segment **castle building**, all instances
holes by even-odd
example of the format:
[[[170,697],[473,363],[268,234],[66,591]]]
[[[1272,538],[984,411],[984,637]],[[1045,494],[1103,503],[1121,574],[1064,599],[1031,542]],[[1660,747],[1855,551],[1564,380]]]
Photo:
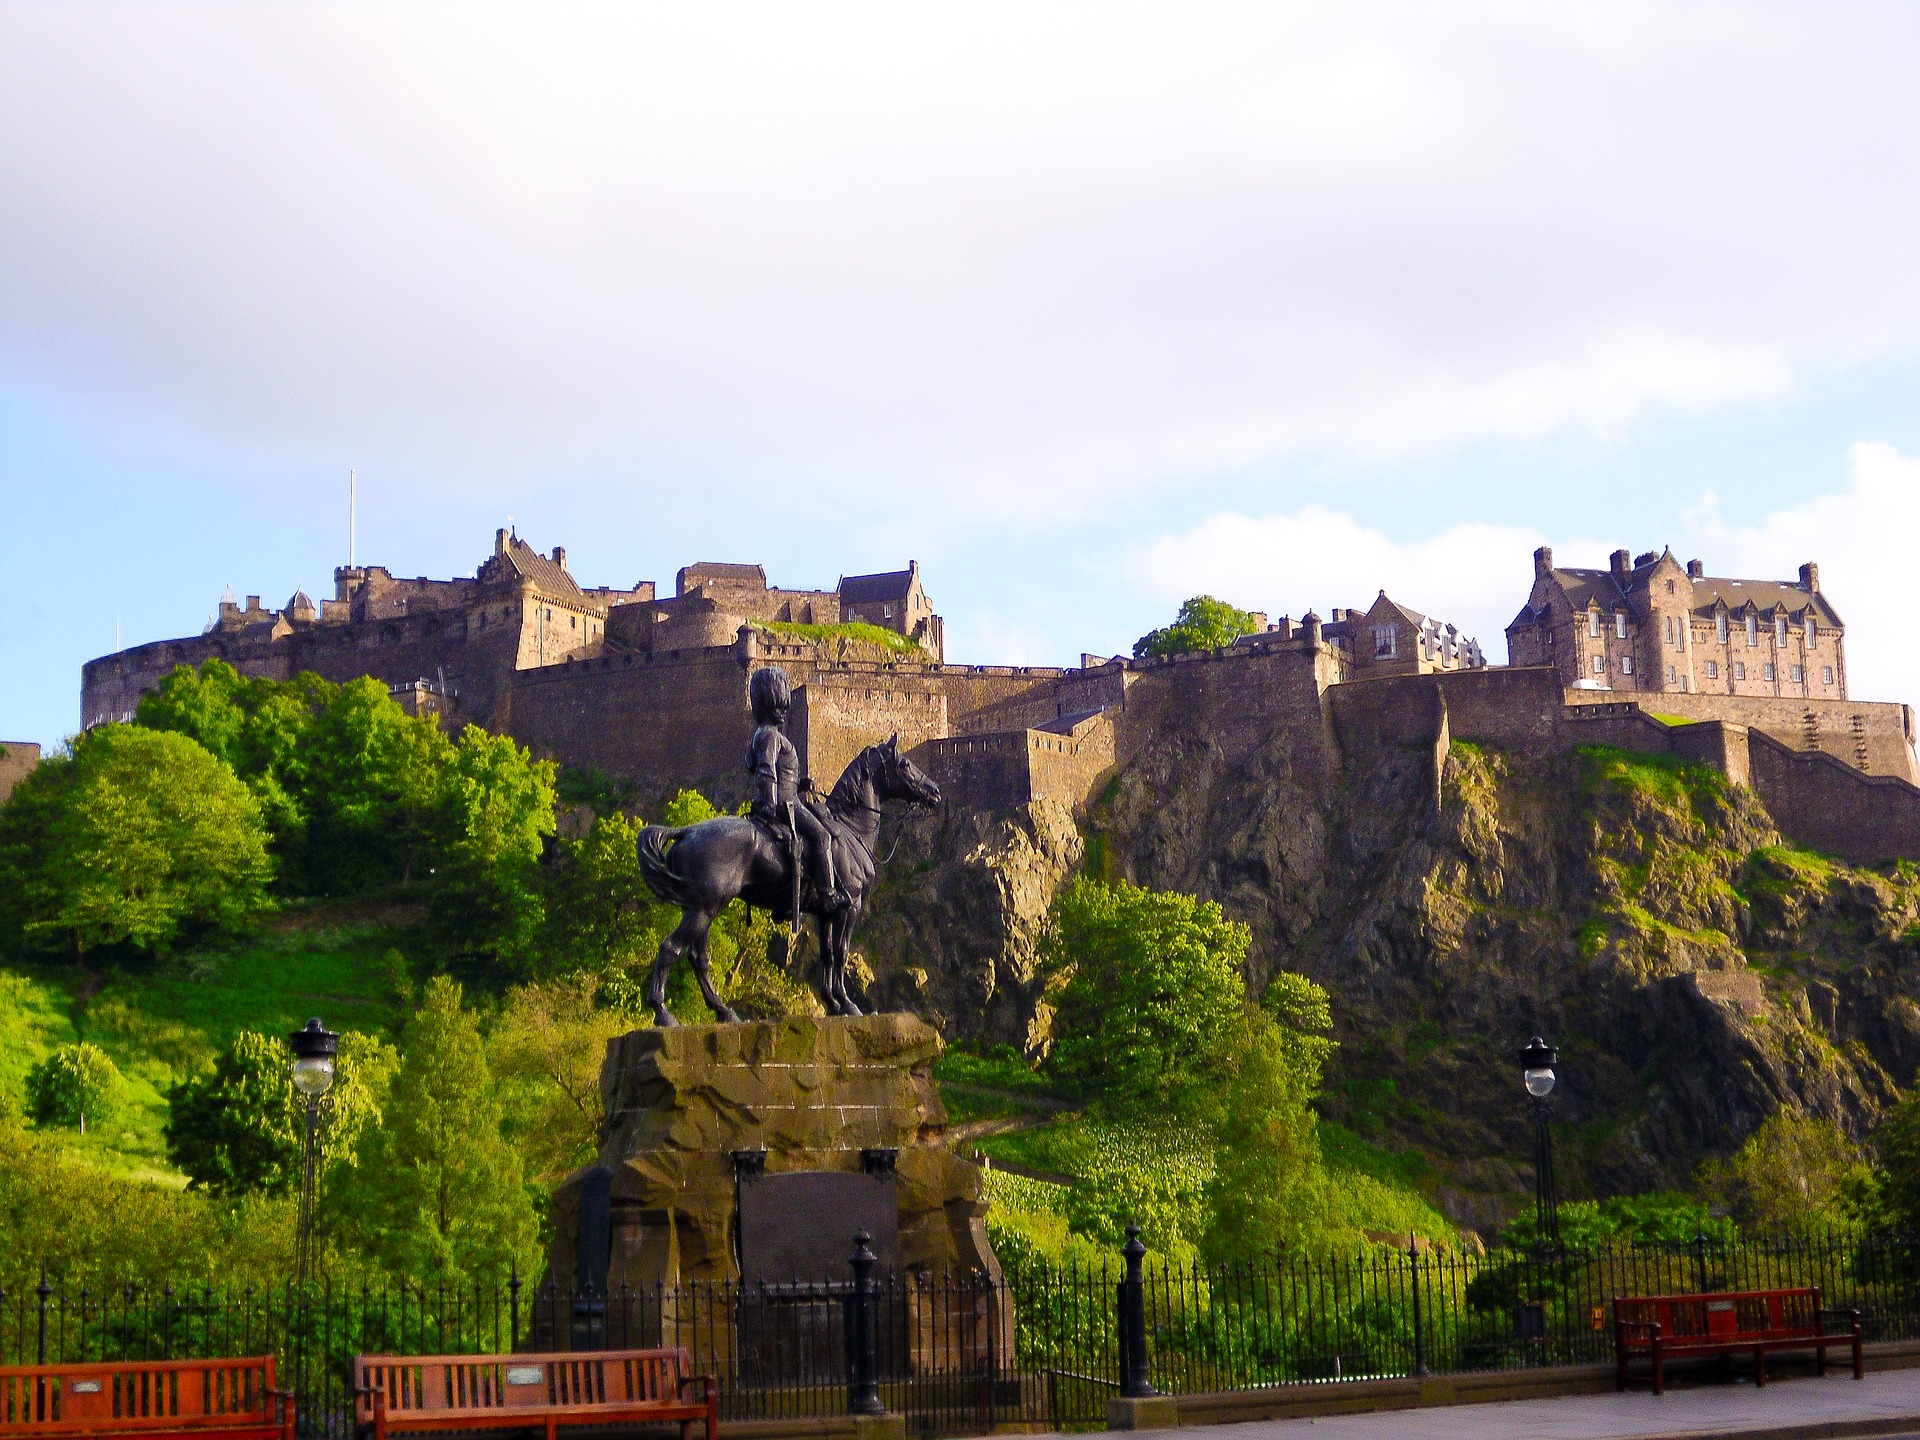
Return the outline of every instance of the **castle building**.
[[[1644,553],[1630,562],[1628,550],[1614,551],[1608,570],[1554,567],[1551,548],[1534,551],[1535,579],[1527,602],[1507,629],[1510,665],[1554,667],[1568,689],[1841,701],[1848,699],[1843,623],[1820,588],[1817,564],[1801,565],[1797,582],[1709,577],[1698,559],[1682,567],[1668,551]]]

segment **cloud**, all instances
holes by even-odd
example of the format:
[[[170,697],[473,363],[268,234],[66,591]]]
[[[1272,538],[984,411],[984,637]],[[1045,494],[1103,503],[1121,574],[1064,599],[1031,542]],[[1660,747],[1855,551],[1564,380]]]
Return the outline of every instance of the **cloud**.
[[[1711,492],[1685,517],[1689,547],[1705,561],[1709,573],[1784,579],[1796,577],[1800,563],[1812,560],[1820,566],[1820,585],[1845,624],[1849,693],[1856,698],[1920,704],[1920,656],[1911,643],[1914,559],[1912,537],[1920,532],[1920,463],[1886,444],[1862,442],[1850,449],[1851,483],[1846,489],[1763,515],[1742,516],[1739,504]]]
[[[1311,607],[1325,620],[1334,606],[1368,608],[1381,588],[1405,606],[1455,624],[1479,640],[1492,661],[1505,658],[1504,627],[1526,598],[1531,581],[1533,548],[1546,541],[1531,529],[1489,524],[1457,524],[1420,541],[1398,542],[1347,515],[1314,504],[1292,513],[1254,518],[1232,513],[1213,516],[1194,528],[1136,549],[1127,559],[1126,573],[1141,587],[1170,606],[1196,593],[1211,593],[1240,606],[1300,617]]]
[[[445,488],[499,488],[526,472],[575,475],[610,499],[642,500],[676,480],[727,493],[759,474],[959,519],[1070,518],[1118,494],[1317,455],[1375,464],[1486,438],[1616,429],[1652,409],[1694,410],[1785,393],[1799,376],[1920,344],[1920,191],[1905,183],[1920,106],[1907,61],[1920,43],[1920,13],[1898,7],[1614,4],[1586,7],[984,4],[943,11],[902,7],[72,4],[0,10],[0,366],[105,405],[187,422],[214,443],[402,456]]]

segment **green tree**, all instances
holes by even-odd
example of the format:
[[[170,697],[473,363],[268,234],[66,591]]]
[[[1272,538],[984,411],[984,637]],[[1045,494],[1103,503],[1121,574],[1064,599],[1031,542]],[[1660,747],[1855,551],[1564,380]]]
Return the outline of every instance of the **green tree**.
[[[379,1124],[361,1143],[362,1164],[337,1182],[333,1204],[322,1208],[322,1220],[341,1244],[355,1247],[394,1272],[413,1275],[444,1274],[451,1282],[506,1269],[511,1261],[527,1274],[538,1265],[537,1222],[519,1156],[502,1134],[502,1113],[477,1019],[464,1005],[460,986],[443,975],[425,985],[422,1004],[403,1031],[398,1067]]]
[[[101,945],[123,944],[163,952],[187,931],[240,932],[272,905],[267,892],[272,873],[267,832],[257,800],[225,764],[187,736],[123,725],[100,726],[75,742],[70,755],[45,762],[19,784],[0,814],[0,923],[26,948],[67,948],[77,957]]]
[[[479,956],[507,973],[525,973],[535,956],[545,911],[540,861],[546,838],[555,832],[554,763],[537,760],[512,740],[470,725],[465,728],[442,775],[439,846],[440,865],[433,912],[442,930],[464,954]]]
[[[1878,1163],[1878,1198],[1889,1220],[1903,1230],[1920,1230],[1920,1087],[1908,1093],[1890,1110],[1871,1136],[1871,1146]]]
[[[644,823],[616,812],[598,816],[584,838],[559,841],[554,864],[546,877],[543,930],[540,941],[541,970],[556,976],[650,963],[664,935],[678,917],[653,897],[641,876],[636,842]]]
[[[38,1126],[77,1127],[84,1135],[89,1119],[97,1124],[112,1117],[124,1099],[125,1081],[110,1057],[96,1045],[84,1043],[62,1045],[29,1070],[26,1079],[27,1111]]]
[[[1226,1048],[1219,1083],[1207,1091],[1199,1107],[1202,1120],[1218,1136],[1214,1169],[1203,1194],[1206,1217],[1204,1249],[1211,1259],[1226,1260],[1274,1250],[1298,1252],[1318,1238],[1326,1225],[1326,1184],[1313,1101],[1318,1093],[1322,1068],[1334,1045],[1324,1032],[1332,1028],[1331,1004],[1325,990],[1305,977],[1281,971],[1270,983],[1261,1005],[1243,1010],[1236,1036]]]
[[[306,771],[306,804],[309,815],[305,866],[309,887],[322,893],[351,893],[412,880],[432,863],[445,804],[445,772],[453,757],[453,745],[430,718],[409,716],[376,680],[363,677],[338,688],[315,717]]]
[[[1872,1190],[1871,1170],[1860,1147],[1835,1126],[1782,1109],[1763,1122],[1734,1155],[1704,1164],[1697,1185],[1706,1199],[1730,1212],[1742,1227],[1761,1232],[1779,1233],[1846,1223],[1857,1218],[1860,1199]]]
[[[298,1185],[303,1166],[306,1102],[292,1083],[292,1056],[284,1039],[243,1031],[216,1060],[212,1071],[179,1083],[169,1093],[169,1116],[165,1129],[170,1162],[189,1175],[192,1185],[217,1195],[286,1194]],[[347,1031],[341,1035],[335,1081],[322,1102],[321,1150],[326,1165],[354,1165],[361,1136],[377,1122],[397,1058],[392,1047],[375,1037]]]
[[[1049,1073],[1090,1099],[1114,1106],[1180,1107],[1220,1074],[1227,1050],[1241,1032],[1245,990],[1240,970],[1251,942],[1248,927],[1225,918],[1218,904],[1188,895],[1153,891],[1122,882],[1110,887],[1082,875],[1056,897],[1040,948],[1055,999],[1054,1044],[1046,1063]]]
[[[1136,641],[1133,650],[1135,659],[1224,648],[1242,636],[1256,632],[1256,622],[1251,614],[1208,595],[1199,595],[1184,602],[1173,624],[1150,632]]]

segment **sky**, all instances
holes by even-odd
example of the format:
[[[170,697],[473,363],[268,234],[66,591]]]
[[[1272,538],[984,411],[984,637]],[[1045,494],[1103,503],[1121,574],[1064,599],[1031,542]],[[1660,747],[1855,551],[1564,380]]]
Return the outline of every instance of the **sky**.
[[[347,472],[358,473],[357,559],[406,575],[471,574],[507,522],[590,584],[661,583],[692,560],[761,561],[777,584],[807,588],[918,559],[956,661],[1042,664],[1122,651],[1200,591],[1279,616],[1394,599],[1460,625],[1500,661],[1540,543],[1566,565],[1667,546],[1718,575],[1788,578],[1809,558],[1845,622],[1853,695],[1920,704],[1920,655],[1904,624],[1920,499],[1920,8],[1899,5],[976,3],[952,6],[0,3],[0,738],[56,744],[77,725],[80,663],[115,647],[199,632],[223,593],[325,596],[348,552]]]

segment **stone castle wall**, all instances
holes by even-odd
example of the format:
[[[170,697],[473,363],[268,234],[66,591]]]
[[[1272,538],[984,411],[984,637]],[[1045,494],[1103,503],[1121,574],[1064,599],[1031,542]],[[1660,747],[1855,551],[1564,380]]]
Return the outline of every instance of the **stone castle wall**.
[[[1696,720],[1720,720],[1762,731],[1790,750],[1819,750],[1866,774],[1894,776],[1920,784],[1914,756],[1914,719],[1910,707],[1896,703],[1843,700],[1789,699],[1731,695],[1663,693],[1634,698],[1645,710]],[[1616,704],[1625,697],[1605,692],[1568,691],[1566,698],[1570,705]]]
[[[32,742],[0,742],[0,804],[4,804],[17,783],[39,765],[41,758],[41,746]]]

